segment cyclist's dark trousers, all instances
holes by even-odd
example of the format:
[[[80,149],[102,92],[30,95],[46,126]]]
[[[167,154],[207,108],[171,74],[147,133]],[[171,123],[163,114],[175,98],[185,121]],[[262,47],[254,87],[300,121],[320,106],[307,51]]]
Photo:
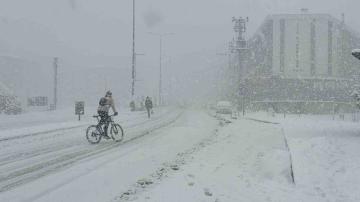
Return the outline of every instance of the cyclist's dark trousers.
[[[98,111],[98,113],[100,117],[101,118],[99,123],[97,127],[102,127],[100,126],[104,125],[104,131],[105,135],[107,135],[107,131],[109,124],[109,120],[108,122],[109,117],[108,112],[102,111]]]

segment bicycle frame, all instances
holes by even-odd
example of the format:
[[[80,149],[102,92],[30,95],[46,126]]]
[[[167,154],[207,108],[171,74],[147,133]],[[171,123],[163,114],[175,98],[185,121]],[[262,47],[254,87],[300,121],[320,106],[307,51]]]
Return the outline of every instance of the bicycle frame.
[[[113,119],[113,115],[108,116],[106,120],[102,122],[101,121],[101,116],[97,115],[92,116],[97,119],[98,123],[97,125],[91,125],[87,128],[86,133],[86,137],[89,142],[93,144],[96,144],[100,142],[102,136],[104,136],[108,140],[110,136],[114,141],[119,142],[123,140],[124,132],[121,126],[114,121]],[[107,131],[105,131],[105,126],[107,126]],[[105,133],[109,131],[109,134]],[[97,136],[101,136],[98,139]],[[96,133],[94,136],[94,132]]]
[[[114,123],[115,123],[113,119],[114,115],[109,115],[107,121],[110,127],[112,127]],[[99,115],[95,115],[92,117],[97,118],[98,124],[99,126],[100,121],[101,119]],[[102,127],[98,127],[102,130],[100,131],[102,135],[103,134],[105,133],[105,132]],[[101,126],[107,124],[107,123],[100,125]]]

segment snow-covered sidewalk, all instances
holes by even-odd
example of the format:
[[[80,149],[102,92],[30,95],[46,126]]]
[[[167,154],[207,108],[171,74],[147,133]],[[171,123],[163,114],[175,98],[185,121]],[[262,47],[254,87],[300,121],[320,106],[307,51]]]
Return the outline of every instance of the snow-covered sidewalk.
[[[281,115],[270,116],[264,113],[248,114],[248,117],[279,123],[288,139],[289,146],[293,157],[293,163],[296,181],[298,186],[305,186],[310,187],[322,196],[322,201],[360,201],[360,192],[358,188],[360,181],[360,123],[352,120],[349,114],[347,119],[343,120],[336,116],[330,115],[292,115],[285,118]]]
[[[179,171],[174,172],[157,185],[155,185],[136,197],[137,201],[172,201],[176,202],[191,201],[197,202],[206,201],[232,201],[236,202],[241,201],[285,201],[293,196],[294,186],[291,181],[289,156],[280,128],[269,125],[247,120],[239,120],[225,126],[215,135],[206,144],[203,148],[188,158],[189,162],[180,167]]]
[[[360,127],[358,123],[342,121],[334,121],[330,119],[313,116],[287,118],[282,120],[267,116],[254,118],[262,118],[265,122],[243,119],[237,120],[221,129],[212,141],[208,142],[205,147],[189,157],[189,161],[156,185],[152,185],[136,196],[128,198],[137,201],[188,201],[218,201],[232,202],[248,201],[360,201],[360,192],[357,187],[360,182],[360,138]],[[291,182],[289,154],[292,158],[295,180],[295,184]],[[284,139],[286,135],[290,150],[286,149]]]

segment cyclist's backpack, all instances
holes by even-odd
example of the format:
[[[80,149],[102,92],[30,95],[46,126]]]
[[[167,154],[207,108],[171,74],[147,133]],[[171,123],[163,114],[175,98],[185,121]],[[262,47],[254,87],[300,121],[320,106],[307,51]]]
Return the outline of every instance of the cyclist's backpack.
[[[99,102],[100,107],[101,106],[105,106],[107,101],[105,97],[102,97]]]

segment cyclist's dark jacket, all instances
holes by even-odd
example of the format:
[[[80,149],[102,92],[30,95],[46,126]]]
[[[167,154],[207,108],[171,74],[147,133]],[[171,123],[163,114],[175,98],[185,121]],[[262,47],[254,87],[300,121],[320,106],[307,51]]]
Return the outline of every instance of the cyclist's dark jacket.
[[[111,107],[113,111],[113,112],[117,112],[116,111],[113,98],[111,97],[107,97],[109,96],[105,97],[106,100],[104,104],[102,105],[101,106],[99,102],[98,110],[99,114],[100,112],[104,112],[108,113],[110,108]]]

